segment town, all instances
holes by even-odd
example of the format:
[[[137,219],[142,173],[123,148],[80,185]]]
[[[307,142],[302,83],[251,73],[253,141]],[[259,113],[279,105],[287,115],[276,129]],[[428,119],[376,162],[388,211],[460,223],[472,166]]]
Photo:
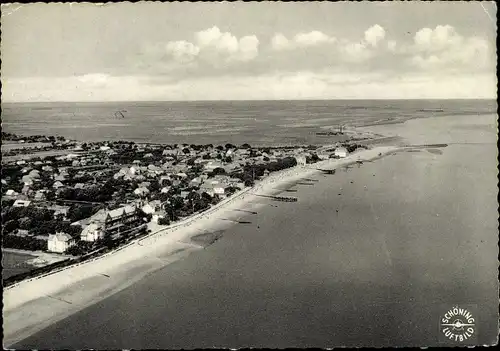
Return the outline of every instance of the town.
[[[345,143],[330,148],[317,146],[291,147],[252,147],[246,143],[240,146],[229,144],[223,146],[186,144],[178,145],[141,144],[125,141],[84,143],[65,139],[61,137],[25,137],[2,133],[2,139],[9,153],[2,162],[2,205],[3,247],[22,250],[41,251],[78,256],[114,248],[131,239],[152,231],[156,231],[176,221],[206,210],[211,206],[245,188],[253,186],[254,182],[267,176],[272,172],[333,157],[343,157],[361,145]],[[46,154],[52,150],[56,154]]]

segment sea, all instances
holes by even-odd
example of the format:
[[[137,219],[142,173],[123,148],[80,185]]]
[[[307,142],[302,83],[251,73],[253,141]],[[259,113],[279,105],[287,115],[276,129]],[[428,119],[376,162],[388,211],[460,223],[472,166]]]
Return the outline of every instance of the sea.
[[[317,173],[310,182],[292,185],[297,202],[289,203],[264,200],[248,205],[240,223],[227,228],[220,239],[213,244],[154,272],[123,290],[11,346],[19,349],[170,349],[266,347],[270,348],[305,347],[463,346],[468,344],[491,345],[498,339],[498,228],[497,115],[491,112],[492,102],[463,101],[454,107],[450,101],[429,103],[411,102],[377,102],[373,108],[354,109],[331,102],[313,109],[348,114],[353,121],[356,114],[376,115],[380,120],[391,107],[405,116],[419,109],[443,109],[439,116],[429,113],[428,118],[411,118],[402,123],[358,127],[388,135],[398,135],[408,144],[447,144],[444,148],[431,146],[415,151],[397,152],[380,159],[337,170],[333,175]],[[447,340],[439,326],[445,313],[455,307],[468,309],[474,318],[474,334],[464,343]],[[303,112],[312,109],[300,101],[301,112],[295,111],[284,102],[255,104],[274,125],[283,124],[282,118],[295,114],[295,118],[314,119],[314,114]],[[286,110],[277,117],[268,117],[281,106]]]
[[[244,143],[261,146],[282,145],[299,145],[328,143],[332,137],[318,135],[315,133],[338,129],[342,125],[353,127],[382,123],[393,123],[420,117],[490,113],[496,113],[496,100],[320,100],[318,101],[211,101],[173,102],[39,103],[2,103],[2,127],[4,132],[26,135],[58,135],[75,140],[89,141],[118,140],[170,144],[188,143],[203,144],[222,144],[231,143],[237,145]]]

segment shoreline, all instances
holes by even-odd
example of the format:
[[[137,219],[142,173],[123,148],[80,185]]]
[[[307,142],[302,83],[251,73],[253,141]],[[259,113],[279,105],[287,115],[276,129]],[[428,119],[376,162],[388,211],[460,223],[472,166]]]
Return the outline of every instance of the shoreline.
[[[282,191],[285,185],[321,172],[317,169],[337,169],[360,161],[373,160],[406,148],[398,146],[377,146],[370,149],[356,152],[343,159],[330,159],[303,166],[298,166],[273,173],[250,188],[245,188],[229,198],[223,200],[209,209],[133,241],[116,250],[93,259],[44,276],[23,281],[12,285],[4,289],[4,347],[14,344],[62,319],[102,300],[140,280],[148,274],[185,257],[188,253],[205,248],[195,243],[190,239],[203,233],[215,232],[220,226],[220,215],[248,204],[259,201],[258,195],[273,195]]]

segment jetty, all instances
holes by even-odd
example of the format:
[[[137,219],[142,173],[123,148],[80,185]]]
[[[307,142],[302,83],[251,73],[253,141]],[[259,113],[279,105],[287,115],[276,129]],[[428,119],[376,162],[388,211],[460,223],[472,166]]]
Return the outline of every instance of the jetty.
[[[336,170],[334,169],[330,170],[326,169],[321,169],[317,168],[316,170],[322,171],[323,173],[328,174],[335,174]]]
[[[256,196],[264,197],[266,198],[270,198],[276,201],[287,202],[296,202],[299,200],[295,197],[288,197],[276,196],[264,195],[256,194]]]
[[[316,182],[319,180],[315,179],[305,178],[303,179],[310,182]]]

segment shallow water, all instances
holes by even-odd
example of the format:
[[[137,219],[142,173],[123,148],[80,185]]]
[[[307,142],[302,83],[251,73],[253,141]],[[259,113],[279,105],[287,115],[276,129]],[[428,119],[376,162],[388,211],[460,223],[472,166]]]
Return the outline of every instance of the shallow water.
[[[458,304],[476,304],[477,344],[491,344],[497,336],[497,257],[498,251],[496,134],[493,116],[477,117],[469,129],[470,117],[413,120],[401,125],[378,127],[380,132],[398,132],[409,143],[451,143],[438,154],[423,152],[394,154],[373,162],[337,171],[335,175],[316,174],[314,185],[296,185],[297,203],[272,202],[264,199],[244,209],[259,212],[240,217],[252,223],[231,226],[214,244],[156,272],[128,288],[52,326],[17,344],[15,348],[128,348],[264,347],[403,346],[438,346],[438,325],[441,313]]]
[[[138,142],[224,144],[228,143],[259,145],[328,143],[337,141],[340,137],[315,135],[324,128],[337,130],[340,124],[355,126],[384,122],[395,122],[411,118],[481,112],[493,114],[496,110],[496,101],[492,100],[325,100],[321,101],[218,101],[174,102],[44,103],[2,103],[2,128],[6,132],[30,135],[37,134],[60,135],[73,139],[86,141],[95,140],[132,140]],[[117,111],[123,111],[123,118],[116,116]]]

